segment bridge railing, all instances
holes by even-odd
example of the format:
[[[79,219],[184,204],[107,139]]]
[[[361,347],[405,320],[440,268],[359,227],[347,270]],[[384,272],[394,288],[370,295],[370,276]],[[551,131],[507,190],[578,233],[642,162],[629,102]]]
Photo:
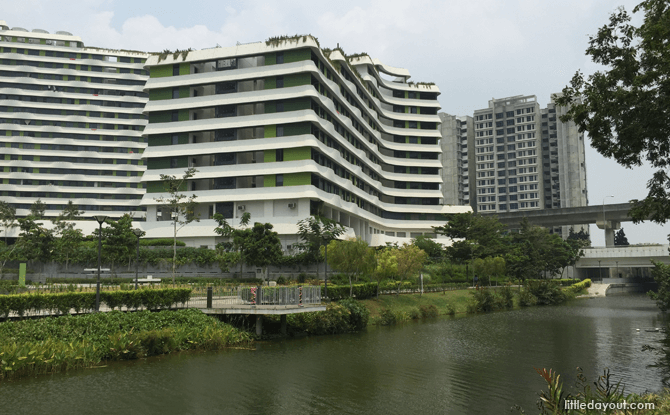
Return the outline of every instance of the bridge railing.
[[[207,295],[207,291],[211,288],[212,292],[211,304],[213,308],[235,305],[308,305],[321,303],[321,286],[267,287],[265,286],[260,288],[256,287],[199,287],[193,290],[191,297],[188,303],[188,307],[199,308],[207,308],[208,300]]]

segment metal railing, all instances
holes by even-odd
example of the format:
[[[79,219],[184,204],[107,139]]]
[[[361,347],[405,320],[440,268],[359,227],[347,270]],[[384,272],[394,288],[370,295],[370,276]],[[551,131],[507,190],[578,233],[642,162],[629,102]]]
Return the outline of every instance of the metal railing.
[[[316,286],[271,287],[259,287],[200,287],[194,290],[188,303],[188,307],[203,308],[208,308],[208,290],[211,290],[211,306],[214,308],[231,305],[308,305],[321,303],[321,286]]]

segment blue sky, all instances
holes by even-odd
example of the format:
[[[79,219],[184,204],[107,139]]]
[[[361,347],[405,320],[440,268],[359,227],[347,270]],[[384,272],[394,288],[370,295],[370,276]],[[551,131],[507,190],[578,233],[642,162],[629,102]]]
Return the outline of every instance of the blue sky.
[[[10,27],[39,28],[50,31],[65,30],[82,37],[85,45],[153,51],[191,47],[195,49],[259,41],[275,35],[308,33],[318,37],[322,47],[342,46],[346,53],[366,52],[391,66],[404,67],[412,73],[414,81],[436,82],[442,92],[440,102],[445,113],[471,116],[474,110],[487,107],[489,99],[518,95],[536,95],[541,105],[546,105],[551,93],[560,91],[578,69],[588,74],[598,69],[584,54],[590,34],[606,23],[610,13],[621,5],[631,12],[637,1],[564,0],[553,2],[538,0],[401,1],[389,0],[323,2],[319,1],[230,1],[72,0],[66,1],[26,0],[18,1],[0,0],[0,20],[5,20]],[[644,167],[626,170],[587,147],[587,168],[589,203],[600,206],[604,196],[615,195],[605,203],[618,203],[646,196],[646,182],[651,176],[651,170]],[[670,228],[652,224],[635,225],[627,222],[624,226],[630,243],[666,243]],[[592,227],[593,245],[603,245],[603,234]]]

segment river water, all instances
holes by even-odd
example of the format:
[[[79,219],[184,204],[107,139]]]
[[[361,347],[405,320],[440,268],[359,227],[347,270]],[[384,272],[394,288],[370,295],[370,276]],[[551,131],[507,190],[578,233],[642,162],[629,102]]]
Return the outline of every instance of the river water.
[[[650,352],[641,352],[643,344],[658,345],[666,334],[644,331],[653,327],[664,327],[664,322],[654,303],[643,296],[632,295],[571,301],[567,306],[540,307],[453,319],[443,318],[391,327],[371,328],[364,333],[259,342],[250,350],[238,349],[212,353],[183,354],[126,363],[117,363],[101,368],[0,384],[0,414],[7,414],[269,414],[389,414],[393,413],[506,414],[514,404],[521,404],[530,415],[536,413],[537,392],[545,386],[533,367],[558,370],[568,387],[574,383],[577,366],[582,367],[589,380],[594,380],[606,368],[610,368],[615,380],[622,380],[628,392],[660,391],[663,386],[661,369],[648,367],[659,359]]]

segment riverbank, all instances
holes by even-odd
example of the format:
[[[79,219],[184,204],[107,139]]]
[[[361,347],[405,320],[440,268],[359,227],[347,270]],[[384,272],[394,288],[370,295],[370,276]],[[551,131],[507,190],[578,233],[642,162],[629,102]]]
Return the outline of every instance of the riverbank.
[[[7,321],[0,324],[0,380],[18,378],[35,375],[56,373],[77,369],[97,367],[108,361],[128,360],[188,350],[217,350],[232,346],[249,344],[251,336],[247,333],[203,314],[197,309],[172,311],[168,310],[157,312],[144,311],[129,313],[117,311],[77,316],[67,316],[16,321]]]
[[[485,311],[499,311],[519,309],[519,308],[538,305],[537,298],[533,299],[523,295],[525,289],[519,290],[515,287],[499,287],[495,289],[476,290],[472,289],[416,294],[386,295],[359,301],[370,311],[369,324],[376,325],[390,325],[419,318],[443,316],[453,316],[478,313],[482,307],[477,304],[483,301],[490,301],[490,305],[483,308],[491,308]],[[587,293],[586,288],[579,286],[565,287],[562,291],[565,295],[564,301],[571,300],[582,294]],[[483,299],[486,295],[481,294],[486,290],[491,295]]]

